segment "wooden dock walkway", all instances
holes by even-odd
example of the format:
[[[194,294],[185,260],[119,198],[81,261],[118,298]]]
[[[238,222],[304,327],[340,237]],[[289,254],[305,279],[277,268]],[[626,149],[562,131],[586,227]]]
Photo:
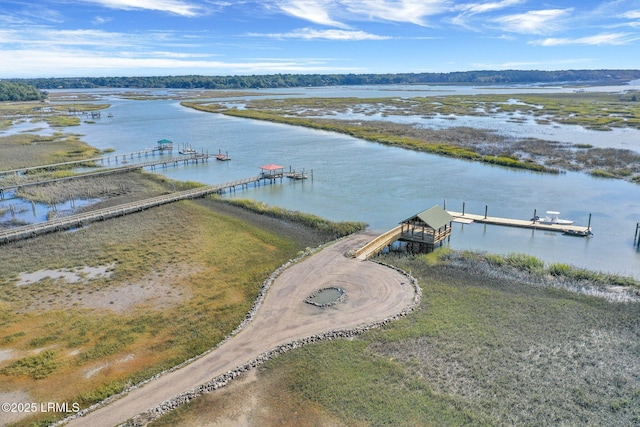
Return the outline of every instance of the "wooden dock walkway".
[[[496,217],[451,211],[446,211],[454,217],[454,222],[464,223],[468,224],[469,223],[475,222],[494,225],[515,227],[531,229],[537,229],[546,231],[563,232],[566,230],[577,232],[586,232],[590,230],[590,227],[576,225],[542,224],[536,221],[530,220],[523,220],[507,218]]]
[[[355,257],[359,259],[364,260],[376,254],[382,250],[387,246],[391,244],[401,237],[402,231],[402,225],[398,225],[398,226],[380,235],[356,251]]]
[[[259,175],[225,183],[197,188],[173,193],[124,204],[112,207],[95,210],[84,213],[52,219],[48,221],[24,226],[0,230],[0,244],[33,237],[50,232],[60,231],[83,226],[91,222],[100,221],[137,212],[157,206],[181,200],[198,198],[215,193],[220,194],[227,190],[235,191],[236,187],[247,188],[250,184],[259,185],[264,178]],[[276,182],[274,180],[266,180],[270,183]]]
[[[76,179],[121,173],[148,167],[155,171],[156,166],[161,166],[165,168],[170,165],[177,166],[181,163],[186,164],[193,162],[197,163],[201,161],[206,161],[214,155],[196,153],[198,154],[185,155],[178,157],[174,157],[170,159],[163,159],[154,161],[129,164],[109,169],[77,174],[65,177],[23,183],[0,187],[0,199],[3,199],[6,192],[22,188],[33,186],[42,185],[71,180]]]
[[[122,161],[131,160],[136,157],[140,159],[143,155],[146,157],[150,154],[162,153],[162,151],[155,147],[144,149],[129,153],[117,155],[99,157],[73,161],[63,162],[59,163],[28,167],[2,171],[0,171],[0,175],[19,174],[23,174],[27,172],[43,169],[54,169],[62,167],[71,166],[86,163],[95,163],[99,162],[104,165],[105,160],[109,165],[112,158],[116,164],[120,158]]]

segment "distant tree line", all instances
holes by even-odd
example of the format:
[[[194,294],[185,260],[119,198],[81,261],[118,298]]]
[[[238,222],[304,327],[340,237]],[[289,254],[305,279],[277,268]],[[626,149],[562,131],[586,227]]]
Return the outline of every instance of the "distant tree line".
[[[506,84],[604,82],[622,82],[640,79],[640,70],[564,70],[560,71],[520,70],[504,70],[502,71],[473,71],[442,73],[357,74],[283,74],[236,76],[205,76],[199,75],[132,77],[92,77],[12,79],[13,82],[31,85],[39,89],[136,88],[218,89],[247,89],[360,85],[413,84]]]
[[[0,101],[27,101],[40,100],[44,99],[46,95],[33,85],[26,84],[7,81],[0,81]]]

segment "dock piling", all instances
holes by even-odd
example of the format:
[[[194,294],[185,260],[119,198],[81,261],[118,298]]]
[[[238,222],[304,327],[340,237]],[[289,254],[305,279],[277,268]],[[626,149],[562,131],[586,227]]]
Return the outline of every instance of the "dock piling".
[[[563,232],[570,231],[570,232],[585,233],[590,230],[590,220],[588,227],[576,225],[554,224],[544,224],[534,220],[528,219],[520,219],[493,217],[488,216],[488,205],[485,205],[485,210],[484,215],[480,214],[466,213],[466,203],[463,203],[463,212],[446,211],[454,217],[454,222],[458,222],[462,224],[468,224],[472,222],[476,222],[481,223],[487,226],[487,224],[525,228],[535,230],[539,230]],[[636,231],[636,236],[638,243],[634,242],[640,249],[640,222],[639,220]],[[584,235],[590,235],[588,233]]]

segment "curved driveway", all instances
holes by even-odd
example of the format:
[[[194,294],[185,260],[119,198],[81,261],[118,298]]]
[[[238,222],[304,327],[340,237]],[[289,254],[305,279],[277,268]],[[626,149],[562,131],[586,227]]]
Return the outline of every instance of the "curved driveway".
[[[394,270],[375,263],[343,256],[346,252],[359,248],[371,239],[372,235],[356,234],[337,242],[283,271],[272,284],[254,318],[244,329],[210,353],[181,368],[166,374],[132,391],[115,401],[69,422],[68,426],[114,426],[215,378],[242,365],[277,346],[294,340],[332,330],[353,328],[377,322],[397,314],[414,302],[415,292],[407,277]],[[347,295],[345,301],[333,306],[322,308],[304,303],[304,299],[316,290],[334,285],[345,290]]]

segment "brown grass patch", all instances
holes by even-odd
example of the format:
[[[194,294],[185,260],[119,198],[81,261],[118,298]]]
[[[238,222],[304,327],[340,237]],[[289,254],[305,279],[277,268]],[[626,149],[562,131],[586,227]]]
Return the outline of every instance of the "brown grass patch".
[[[72,233],[56,233],[6,245],[0,253],[0,351],[13,351],[0,364],[0,391],[23,391],[38,401],[78,401],[84,406],[120,390],[128,383],[135,383],[198,354],[214,345],[231,331],[242,319],[250,307],[264,279],[277,267],[305,247],[315,245],[317,236],[305,228],[291,227],[292,240],[277,235],[284,222],[245,212],[240,220],[231,213],[243,211],[233,207],[215,209],[221,203],[210,199],[174,203],[117,219],[96,223]],[[89,279],[75,283],[46,279],[24,286],[16,286],[18,273],[44,269],[73,269],[77,267],[106,265],[115,263],[111,276]],[[49,348],[53,363],[45,367],[43,376],[36,380],[29,369],[18,376],[10,367],[36,348]],[[21,423],[29,426],[36,418],[25,418]]]

